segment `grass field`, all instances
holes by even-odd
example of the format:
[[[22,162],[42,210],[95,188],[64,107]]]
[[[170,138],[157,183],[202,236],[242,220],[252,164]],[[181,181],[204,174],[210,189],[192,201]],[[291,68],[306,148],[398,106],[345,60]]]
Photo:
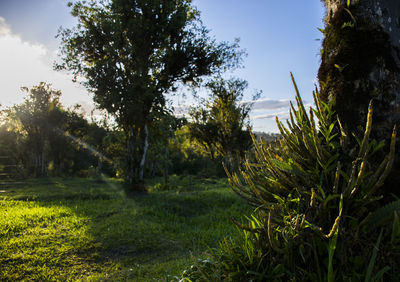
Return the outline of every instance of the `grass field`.
[[[169,191],[156,190],[159,186],[157,179],[147,181],[150,192],[129,198],[125,198],[120,180],[107,179],[103,182],[86,179],[63,179],[59,178],[30,180],[25,183],[4,185],[0,189],[0,280],[34,280],[38,281],[51,280],[93,280],[166,281],[171,280],[198,259],[204,257],[210,248],[217,247],[220,240],[227,236],[238,234],[229,217],[233,216],[239,219],[251,212],[247,204],[231,191],[225,179],[199,179],[189,176],[184,177],[172,176]]]

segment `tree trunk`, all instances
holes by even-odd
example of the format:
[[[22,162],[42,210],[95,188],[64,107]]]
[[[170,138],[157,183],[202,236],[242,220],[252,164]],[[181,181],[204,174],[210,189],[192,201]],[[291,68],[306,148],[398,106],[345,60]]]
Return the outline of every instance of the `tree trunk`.
[[[168,144],[167,147],[165,149],[165,155],[162,157],[163,161],[163,171],[164,185],[165,187],[168,186],[169,178],[169,173],[168,169],[170,156],[169,151]]]
[[[126,158],[127,162],[126,183],[129,192],[138,191],[144,191],[144,171],[146,158],[149,145],[148,140],[148,134],[149,136],[147,125],[142,128],[136,127],[130,127],[126,135]]]
[[[144,175],[145,163],[148,149],[149,145],[148,141],[149,133],[147,125],[145,125],[144,128],[144,134],[145,132],[144,141],[144,146],[141,160],[140,164],[139,179],[140,182],[144,183]]]
[[[369,100],[374,99],[374,137],[386,138],[390,136],[393,126],[400,118],[400,0],[374,0],[352,1],[348,8],[345,0],[324,0],[327,11],[325,19],[325,36],[322,47],[321,65],[318,73],[321,89],[321,96],[326,101],[334,101],[336,110],[342,122],[350,130],[357,130],[360,124],[363,128],[366,117]]]
[[[34,166],[33,168],[34,176],[37,177],[42,177],[46,176],[47,169],[46,164],[46,159],[45,152],[42,150],[38,150],[38,152],[33,154],[33,160],[34,158],[33,165]]]
[[[372,138],[389,140],[394,124],[399,124],[400,116],[400,0],[351,0],[349,7],[346,0],[324,0],[327,11],[325,21],[324,40],[322,46],[320,67],[318,75],[322,100],[334,102],[334,108],[346,130],[350,132],[361,133],[364,129],[369,101],[373,99],[374,110]],[[397,171],[400,166],[395,164]]]
[[[43,150],[41,154],[41,176],[45,176],[46,174],[46,158],[44,150]]]
[[[99,180],[103,179],[102,178],[102,172],[103,162],[103,158],[104,157],[100,156],[99,155],[98,160],[96,171],[96,178]]]
[[[163,169],[163,173],[164,185],[165,187],[168,186],[169,177],[168,166],[167,162],[168,161],[164,160]]]

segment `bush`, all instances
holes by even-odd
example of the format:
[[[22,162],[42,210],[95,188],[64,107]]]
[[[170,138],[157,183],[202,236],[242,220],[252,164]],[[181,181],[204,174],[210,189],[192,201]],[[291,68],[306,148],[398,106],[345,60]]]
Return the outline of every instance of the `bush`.
[[[370,105],[364,135],[360,138],[345,132],[331,106],[322,102],[317,91],[314,93],[315,107],[307,113],[292,76],[296,92],[297,109],[291,104],[290,118],[286,128],[278,119],[277,122],[282,138],[273,145],[259,142],[252,136],[255,149],[255,160],[245,162],[241,175],[227,173],[234,191],[257,208],[247,224],[236,223],[242,230],[243,236],[241,241],[235,241],[226,239],[210,259],[213,263],[195,265],[183,275],[184,279],[192,280],[201,276],[205,280],[210,279],[230,280],[333,281],[386,280],[392,281],[398,279],[400,255],[400,225],[399,216],[400,200],[394,195],[382,195],[380,189],[390,170],[394,159],[395,149],[396,129],[393,130],[389,152],[383,159],[378,161],[380,152],[385,146],[384,141],[369,140],[372,126],[372,101]]]

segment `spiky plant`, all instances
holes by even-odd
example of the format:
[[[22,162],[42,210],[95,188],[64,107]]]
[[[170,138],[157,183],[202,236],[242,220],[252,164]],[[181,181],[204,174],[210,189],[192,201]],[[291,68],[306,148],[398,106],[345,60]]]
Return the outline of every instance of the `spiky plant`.
[[[399,216],[400,200],[395,198],[391,204],[384,206],[382,198],[394,196],[384,195],[379,189],[383,184],[391,168],[395,155],[396,128],[394,128],[387,155],[381,161],[377,160],[381,154],[375,154],[385,147],[384,141],[378,142],[370,139],[372,124],[373,106],[370,102],[364,135],[360,138],[344,131],[331,105],[320,101],[318,90],[313,93],[315,106],[308,111],[304,106],[294,79],[292,75],[292,79],[296,92],[297,109],[291,103],[290,118],[285,125],[277,119],[277,123],[282,138],[273,145],[258,141],[252,136],[255,149],[255,157],[253,161],[246,161],[240,175],[227,173],[234,191],[256,208],[254,215],[249,220],[248,225],[235,222],[243,231],[245,242],[223,242],[219,251],[214,256],[214,260],[219,261],[213,269],[229,280],[271,280],[338,281],[382,279],[384,275],[393,278],[399,270],[395,259],[400,259],[399,244]]]

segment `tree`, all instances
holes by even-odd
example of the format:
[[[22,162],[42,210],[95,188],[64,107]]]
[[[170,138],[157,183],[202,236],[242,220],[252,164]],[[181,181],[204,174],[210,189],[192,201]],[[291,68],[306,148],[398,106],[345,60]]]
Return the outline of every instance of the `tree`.
[[[369,101],[373,98],[375,111],[374,118],[374,127],[371,137],[379,140],[384,139],[388,140],[394,125],[399,123],[400,111],[400,82],[399,78],[400,72],[400,31],[399,27],[400,9],[400,2],[396,0],[365,0],[361,1],[325,0],[326,9],[324,37],[321,54],[321,63],[318,75],[321,91],[321,98],[326,102],[330,101],[334,102],[334,107],[344,128],[348,132],[360,132],[365,121]],[[396,185],[400,179],[397,172],[390,177],[393,181],[392,185]],[[394,171],[398,171],[400,167],[399,161],[395,162]]]
[[[192,108],[190,114],[192,121],[189,126],[191,138],[195,140],[204,147],[213,161],[215,161],[217,156],[223,156],[225,165],[229,166],[234,164],[234,160],[244,156],[244,153],[251,144],[251,140],[249,130],[245,130],[250,126],[248,119],[252,104],[241,102],[244,92],[248,85],[246,81],[238,79],[233,79],[225,80],[222,78],[217,78],[205,85],[211,92],[211,96],[209,101],[205,101],[205,105],[198,108]],[[252,99],[256,99],[261,93],[257,93]]]
[[[238,44],[217,43],[209,37],[208,32],[201,23],[198,12],[191,4],[190,0],[169,1],[165,0],[133,0],[93,1],[78,1],[72,4],[72,15],[78,19],[78,25],[73,29],[61,29],[59,35],[62,41],[61,50],[62,63],[58,64],[55,68],[71,70],[76,79],[83,77],[85,86],[94,94],[94,100],[99,108],[106,110],[115,117],[118,124],[126,135],[127,170],[126,177],[127,184],[134,190],[142,189],[144,166],[149,145],[148,128],[154,117],[164,110],[166,98],[164,94],[177,89],[179,82],[194,85],[200,83],[201,77],[238,65],[241,53],[238,49]]]
[[[24,136],[21,146],[25,149],[25,166],[28,166],[31,171],[36,177],[41,176],[46,176],[49,161],[48,157],[50,145],[50,140],[55,128],[59,124],[62,119],[59,98],[62,92],[52,89],[50,84],[42,82],[30,89],[24,87],[20,88],[28,94],[25,98],[24,102],[9,108],[5,111],[8,121],[15,132]]]
[[[92,166],[100,167],[102,158],[100,151],[104,150],[103,141],[108,131],[94,123],[89,123],[82,114],[77,112],[77,106],[65,109],[60,102],[61,91],[52,89],[50,84],[42,82],[30,89],[23,86],[22,90],[27,93],[23,103],[15,105],[6,109],[1,112],[1,123],[0,130],[1,140],[0,144],[2,147],[0,151],[0,155],[11,159],[20,170],[17,174],[26,176],[71,175]]]
[[[9,130],[9,126],[4,110],[0,114],[0,172],[1,179],[6,179],[11,178],[21,177],[25,176],[24,164],[23,161],[25,153],[20,148],[21,140],[21,136],[16,132]]]

